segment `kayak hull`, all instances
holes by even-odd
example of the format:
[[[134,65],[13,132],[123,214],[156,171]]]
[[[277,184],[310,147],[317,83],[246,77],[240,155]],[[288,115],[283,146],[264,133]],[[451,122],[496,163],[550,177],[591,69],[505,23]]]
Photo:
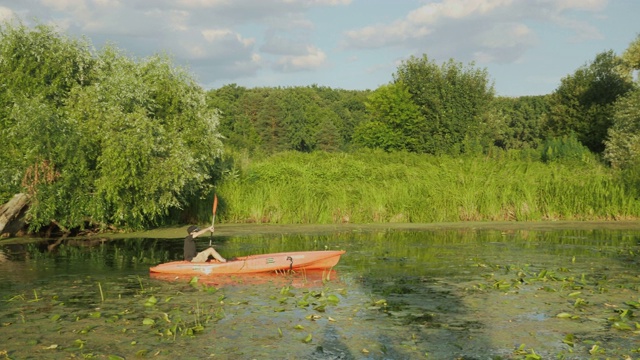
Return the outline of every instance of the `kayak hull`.
[[[288,252],[254,255],[242,257],[223,263],[215,261],[207,262],[199,262],[177,261],[160,264],[150,268],[150,273],[157,273],[181,275],[206,275],[229,274],[243,274],[290,270],[299,270],[304,269],[308,270],[327,269],[336,265],[345,251],[339,250],[334,251],[314,251]]]
[[[340,279],[337,271],[332,269],[315,269],[311,270],[305,269],[297,271],[288,271],[268,272],[237,274],[214,274],[209,276],[201,275],[171,274],[150,272],[150,278],[160,280],[172,282],[191,283],[195,278],[199,283],[217,287],[224,286],[233,286],[256,285],[270,284],[281,287],[286,286],[291,286],[295,288],[305,288],[324,287],[328,281],[339,283]]]

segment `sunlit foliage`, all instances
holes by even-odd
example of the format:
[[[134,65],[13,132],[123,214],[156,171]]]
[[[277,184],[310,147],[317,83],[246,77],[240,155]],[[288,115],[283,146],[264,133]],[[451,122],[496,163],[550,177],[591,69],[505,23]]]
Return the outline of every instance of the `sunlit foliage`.
[[[185,70],[174,67],[166,56],[157,56],[140,60],[133,59],[110,46],[96,53],[88,42],[67,38],[51,27],[40,25],[32,29],[20,24],[5,23],[0,29],[0,140],[6,150],[0,153],[0,194],[4,199],[18,192],[27,192],[32,199],[28,215],[31,229],[36,230],[53,222],[64,229],[92,225],[104,226],[141,227],[162,222],[170,210],[183,207],[190,197],[207,195],[211,187],[212,166],[222,150],[218,136],[216,111],[207,109],[204,92]]]
[[[263,159],[255,159],[238,167],[236,176],[225,178],[218,189],[226,206],[219,219],[224,222],[247,222],[293,224],[338,223],[356,223],[481,221],[600,220],[637,218],[640,214],[640,204],[611,173],[575,140],[567,139],[550,143],[545,149],[549,152],[546,162],[540,162],[542,149],[538,150],[538,159],[524,159],[519,150],[495,152],[491,157],[482,155],[461,157],[437,156],[405,152],[365,151],[347,154],[285,152]]]
[[[485,69],[476,69],[472,63],[466,66],[452,59],[440,65],[429,59],[426,54],[421,57],[411,57],[400,65],[394,75],[394,82],[401,82],[406,85],[413,101],[419,108],[423,118],[420,128],[414,130],[412,135],[420,145],[419,152],[423,153],[456,155],[472,151],[464,145],[471,143],[485,143],[484,120],[494,95],[493,85],[489,81],[488,74]]]
[[[562,79],[561,84],[550,97],[550,110],[544,124],[547,138],[575,134],[579,140],[593,152],[602,153],[605,147],[604,143],[608,129],[612,126],[613,105],[617,99],[632,90],[632,83],[617,71],[622,60],[611,51],[599,53],[591,63],[580,68],[573,74]]]

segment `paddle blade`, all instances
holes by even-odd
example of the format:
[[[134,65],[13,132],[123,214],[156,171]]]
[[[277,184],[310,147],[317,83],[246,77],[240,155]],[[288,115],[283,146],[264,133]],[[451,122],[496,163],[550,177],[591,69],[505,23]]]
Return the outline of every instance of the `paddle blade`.
[[[216,194],[214,194],[214,198],[212,212],[214,216],[215,216],[218,204],[218,199]]]

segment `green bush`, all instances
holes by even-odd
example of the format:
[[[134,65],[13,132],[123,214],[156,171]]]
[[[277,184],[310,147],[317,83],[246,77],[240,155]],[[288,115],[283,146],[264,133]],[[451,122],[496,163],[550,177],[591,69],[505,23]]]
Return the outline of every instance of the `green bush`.
[[[578,163],[582,162],[586,162],[586,163],[595,161],[595,157],[591,151],[573,136],[565,136],[561,137],[557,137],[545,140],[541,147],[541,161],[548,162],[560,161],[569,163],[574,162]]]

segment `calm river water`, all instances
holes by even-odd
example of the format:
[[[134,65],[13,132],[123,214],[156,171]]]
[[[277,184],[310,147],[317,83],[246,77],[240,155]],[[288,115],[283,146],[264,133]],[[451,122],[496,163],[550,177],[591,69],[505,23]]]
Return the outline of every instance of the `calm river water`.
[[[214,279],[150,279],[148,267],[167,261],[181,258],[182,238],[133,238],[102,240],[35,241],[0,245],[0,307],[0,358],[23,359],[68,359],[74,358],[117,359],[145,358],[156,359],[364,359],[640,359],[640,277],[640,229],[606,229],[588,225],[581,228],[507,229],[369,229],[285,235],[265,234],[217,236],[212,240],[218,251],[228,258],[250,254],[288,251],[342,249],[347,251],[333,271]],[[209,237],[198,239],[199,249],[209,245]]]

